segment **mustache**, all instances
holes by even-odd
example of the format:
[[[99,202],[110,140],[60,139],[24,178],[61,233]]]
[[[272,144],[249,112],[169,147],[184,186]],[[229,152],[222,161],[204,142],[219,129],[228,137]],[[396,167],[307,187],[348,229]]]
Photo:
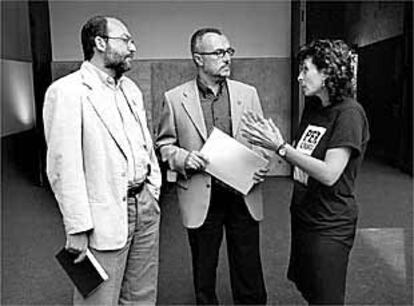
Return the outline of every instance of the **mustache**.
[[[135,52],[132,52],[124,56],[124,59],[130,58],[133,59],[135,55]]]

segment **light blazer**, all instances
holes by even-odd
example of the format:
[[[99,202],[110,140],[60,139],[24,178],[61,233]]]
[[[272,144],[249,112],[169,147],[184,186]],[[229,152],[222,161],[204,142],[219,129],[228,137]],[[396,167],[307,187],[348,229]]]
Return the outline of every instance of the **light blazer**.
[[[114,115],[107,106],[108,100],[102,97],[102,82],[85,67],[91,63],[84,63],[79,70],[54,82],[48,89],[46,93],[43,113],[45,133],[47,144],[47,174],[63,217],[66,234],[71,234],[91,230],[89,245],[100,250],[109,250],[122,248],[126,244],[128,231],[127,201],[126,200],[128,184],[126,150],[128,143],[120,123],[114,120]],[[160,169],[155,155],[151,136],[148,130],[141,92],[130,79],[123,77],[123,88],[136,119],[140,120],[144,129],[148,153],[150,157],[152,170],[148,178],[148,187],[154,197],[158,199],[161,180]]]
[[[197,86],[196,80],[192,80],[165,93],[161,117],[156,141],[156,145],[160,152],[162,160],[168,163],[170,169],[178,173],[177,186],[178,199],[184,226],[190,228],[200,227],[205,221],[210,201],[211,189],[211,176],[205,172],[187,175],[184,166],[184,162],[190,151],[201,149],[207,138],[207,132]],[[262,110],[256,88],[233,80],[227,80],[231,110],[232,129],[234,138],[249,147],[253,147],[240,135],[241,119],[244,111],[249,110],[262,114]],[[263,216],[262,194],[260,184],[256,184],[245,198],[245,202],[252,217],[256,220],[261,220]],[[264,152],[257,148],[253,148],[257,151]]]

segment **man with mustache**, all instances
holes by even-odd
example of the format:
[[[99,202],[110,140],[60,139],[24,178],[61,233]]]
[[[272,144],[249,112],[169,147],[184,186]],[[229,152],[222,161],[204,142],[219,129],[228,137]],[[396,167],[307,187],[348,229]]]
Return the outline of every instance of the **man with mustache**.
[[[248,195],[244,196],[225,184],[213,178],[203,171],[208,162],[207,158],[199,152],[214,126],[218,128],[246,145],[250,146],[240,135],[240,120],[244,111],[249,110],[262,113],[259,97],[254,87],[230,79],[231,58],[235,53],[227,38],[220,30],[212,28],[204,28],[195,32],[191,39],[191,53],[197,68],[197,77],[193,80],[183,84],[165,93],[162,113],[156,143],[163,161],[167,163],[170,169],[177,173],[177,192],[183,223],[187,230],[192,255],[193,277],[197,304],[218,304],[215,288],[219,252],[225,228],[230,271],[231,287],[235,304],[266,304],[266,293],[261,264],[259,238],[259,222],[263,217],[262,195],[260,184],[269,168],[261,169],[254,177],[256,183]]]
[[[45,133],[48,147],[47,156],[47,174],[62,214],[66,233],[66,250],[79,255],[74,263],[83,261],[87,248],[92,252],[109,276],[108,280],[89,296],[84,299],[76,289],[74,295],[74,304],[81,305],[155,304],[157,293],[160,210],[158,204],[161,181],[160,171],[147,123],[141,92],[131,79],[122,75],[131,68],[136,48],[130,33],[124,23],[113,17],[97,16],[87,21],[80,32],[85,59],[79,70],[54,82],[47,91],[43,110]]]

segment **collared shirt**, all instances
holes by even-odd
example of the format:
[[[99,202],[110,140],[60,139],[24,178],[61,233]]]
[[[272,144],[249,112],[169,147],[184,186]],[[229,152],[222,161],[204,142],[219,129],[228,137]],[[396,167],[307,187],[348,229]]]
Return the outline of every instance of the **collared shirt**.
[[[232,136],[231,112],[230,109],[230,102],[228,90],[227,85],[225,81],[222,82],[216,96],[211,89],[204,84],[202,82],[198,77],[197,80],[197,85],[201,104],[208,134],[210,134],[213,127],[217,127],[224,132]]]
[[[150,158],[147,150],[147,146],[143,129],[142,123],[132,109],[129,100],[133,97],[127,97],[126,92],[123,88],[123,82],[127,80],[122,76],[116,84],[114,77],[113,78],[89,62],[85,62],[84,64],[87,69],[94,74],[102,84],[103,98],[110,100],[110,103],[106,103],[111,106],[111,111],[114,115],[114,119],[119,127],[121,126],[125,134],[128,144],[126,152],[128,167],[128,181],[130,186],[140,184],[144,181],[149,173]]]

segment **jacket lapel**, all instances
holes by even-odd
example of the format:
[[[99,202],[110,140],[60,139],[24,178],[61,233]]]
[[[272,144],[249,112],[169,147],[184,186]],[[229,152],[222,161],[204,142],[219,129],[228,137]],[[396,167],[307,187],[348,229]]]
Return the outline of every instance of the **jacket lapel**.
[[[182,104],[190,118],[193,123],[204,141],[207,139],[207,130],[204,118],[198,91],[197,87],[196,80],[194,80],[188,84],[190,85],[183,91],[183,97]]]
[[[227,83],[229,94],[230,104],[231,114],[232,126],[233,136],[234,138],[237,134],[243,112],[244,106],[242,96],[241,96],[239,91],[235,88],[235,85],[232,80],[227,79]]]
[[[88,71],[82,70],[82,76],[83,82],[87,89],[86,99],[90,102],[101,120],[120,149],[126,158],[127,147],[127,140],[120,120],[118,120],[119,113],[113,111],[116,110],[116,106],[109,104],[113,102],[106,99],[101,93],[102,89],[98,87],[103,86],[97,82],[90,76]]]

